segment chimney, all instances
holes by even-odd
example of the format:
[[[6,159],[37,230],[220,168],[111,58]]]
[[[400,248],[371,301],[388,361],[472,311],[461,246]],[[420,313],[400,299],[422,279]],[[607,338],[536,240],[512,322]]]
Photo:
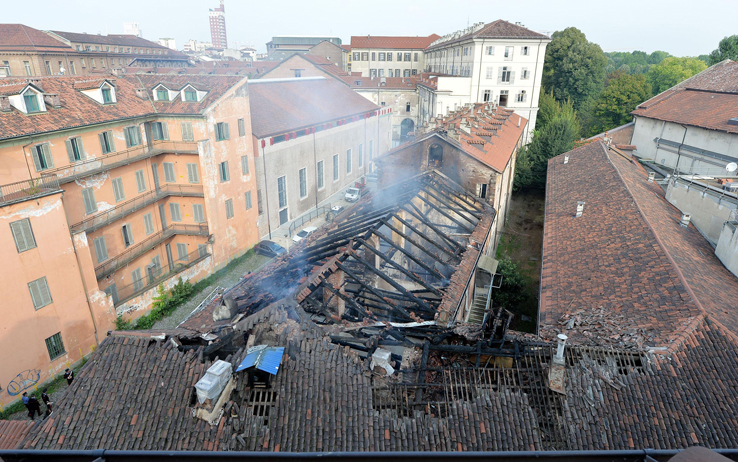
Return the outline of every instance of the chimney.
[[[568,338],[565,334],[558,334],[558,343],[555,357],[553,362],[560,364],[564,364],[564,355],[565,345]]]
[[[147,100],[148,98],[148,93],[146,89],[144,88],[137,88],[136,91],[136,96],[140,98],[141,99]]]
[[[60,98],[58,94],[59,93],[44,93],[43,95],[44,101],[47,106],[51,106],[56,109],[60,108],[61,107]]]
[[[517,125],[519,127],[520,127],[521,121],[520,115],[518,118]]]
[[[1,95],[0,98],[0,112],[9,112],[13,109],[10,103],[9,96],[5,95]]]
[[[648,176],[648,182],[652,183],[654,180],[655,176],[655,172],[650,172]]]
[[[578,217],[580,217],[582,216],[585,203],[584,201],[579,201],[577,202],[576,215],[574,216]]]
[[[569,156],[567,155],[565,155],[564,160],[564,164],[568,164],[569,160]]]
[[[686,214],[686,213],[682,215],[680,223],[681,226],[687,228],[690,222],[691,218],[691,214]]]

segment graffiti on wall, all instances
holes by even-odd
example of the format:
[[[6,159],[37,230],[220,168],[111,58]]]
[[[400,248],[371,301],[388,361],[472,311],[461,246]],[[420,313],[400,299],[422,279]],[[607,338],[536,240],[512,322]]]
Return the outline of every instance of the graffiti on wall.
[[[30,369],[20,373],[8,384],[7,389],[8,395],[15,396],[37,384],[40,379],[40,370],[34,369]]]

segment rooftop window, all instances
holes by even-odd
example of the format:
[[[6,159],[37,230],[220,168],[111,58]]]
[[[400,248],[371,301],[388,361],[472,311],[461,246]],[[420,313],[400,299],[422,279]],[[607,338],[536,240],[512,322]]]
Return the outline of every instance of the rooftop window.
[[[102,96],[104,104],[114,103],[112,96],[111,89],[108,87],[103,87],[102,90]]]
[[[29,91],[23,96],[26,108],[26,113],[33,113],[41,111],[38,101],[38,97],[35,92]]]

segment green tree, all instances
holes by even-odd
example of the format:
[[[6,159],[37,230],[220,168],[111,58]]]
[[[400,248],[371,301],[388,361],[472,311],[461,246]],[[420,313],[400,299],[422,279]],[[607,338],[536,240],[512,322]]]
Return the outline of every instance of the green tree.
[[[498,262],[497,273],[502,276],[502,283],[499,289],[493,290],[492,294],[494,306],[500,306],[518,315],[521,306],[527,302],[529,296],[525,279],[518,268],[517,264],[507,257],[499,257]]]
[[[647,100],[650,96],[650,87],[644,75],[630,75],[622,73],[614,73],[609,76],[607,85],[596,101],[593,108],[595,120],[594,134],[631,122],[632,117],[629,113],[639,104]]]
[[[562,104],[558,104],[554,115],[542,130],[536,130],[532,142],[521,151],[518,157],[514,182],[515,190],[526,189],[545,189],[547,166],[549,159],[574,148],[574,143],[579,137],[580,127],[572,102],[568,101]]]
[[[646,77],[651,87],[653,94],[658,94],[670,88],[688,78],[706,69],[706,64],[702,61],[696,58],[685,57],[681,58],[673,57],[665,58],[660,64],[651,67]]]
[[[552,91],[557,101],[572,101],[574,108],[578,108],[587,100],[597,96],[603,87],[606,74],[605,70],[608,60],[599,45],[587,41],[585,34],[572,26],[562,31],[553,32],[551,43],[547,46],[543,74],[543,86],[548,91]]]
[[[723,38],[719,43],[718,48],[710,53],[708,65],[714,65],[726,59],[730,59],[734,61],[738,61],[738,35],[734,35],[732,36]]]
[[[538,131],[543,130],[554,117],[560,109],[560,106],[555,99],[552,92],[546,92],[541,93],[539,100],[535,129]]]

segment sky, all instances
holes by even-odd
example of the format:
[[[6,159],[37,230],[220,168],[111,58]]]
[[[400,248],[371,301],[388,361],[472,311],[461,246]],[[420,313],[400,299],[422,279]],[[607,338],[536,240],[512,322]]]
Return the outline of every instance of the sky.
[[[604,51],[662,50],[676,56],[695,56],[713,51],[723,37],[738,34],[738,0],[622,0],[607,3],[595,0],[427,0],[419,1],[375,0],[371,1],[307,0],[275,0],[269,1],[225,0],[227,34],[230,47],[252,45],[260,52],[266,51],[265,43],[277,35],[305,35],[338,36],[348,45],[352,35],[387,35],[426,36],[434,33],[445,35],[477,22],[489,22],[500,19],[521,23],[532,30],[549,34],[573,25],[584,32],[589,40],[600,45]],[[155,41],[162,37],[174,37],[179,50],[187,40],[210,41],[208,9],[218,7],[218,0],[126,0],[122,2],[101,2],[97,0],[34,0],[32,9],[22,2],[3,0],[2,23],[21,23],[38,29],[94,33],[123,33],[123,22],[139,22],[144,38]]]

